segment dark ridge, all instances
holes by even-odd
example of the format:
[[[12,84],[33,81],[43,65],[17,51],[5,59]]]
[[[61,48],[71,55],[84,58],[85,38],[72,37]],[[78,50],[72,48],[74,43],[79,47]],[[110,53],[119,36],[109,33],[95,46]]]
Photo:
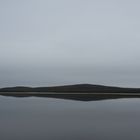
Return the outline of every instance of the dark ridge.
[[[16,87],[1,88],[0,91],[0,95],[6,96],[19,97],[33,97],[31,96],[38,97],[47,97],[54,98],[67,99],[83,101],[88,101],[103,100],[108,99],[127,98],[140,98],[140,88],[127,88],[115,87],[100,85],[82,84],[79,84],[75,85],[67,85],[63,86],[47,87],[34,87],[36,88],[20,86]]]
[[[140,88],[127,88],[115,87],[100,85],[83,84],[82,84],[79,84],[75,85],[67,85],[63,86],[47,87],[41,87],[35,88],[35,91],[42,92],[51,92],[66,93],[66,92],[69,93],[140,93]]]
[[[28,87],[21,86],[15,87],[2,88],[1,87],[0,92],[48,92],[65,93],[140,93],[140,88],[128,88],[116,87],[100,85],[84,84],[79,84],[75,85],[68,85],[62,86],[46,87],[34,87],[36,88]]]
[[[21,86],[15,86],[17,87],[12,87],[2,88],[1,87],[0,92],[31,92],[35,89],[34,88]]]

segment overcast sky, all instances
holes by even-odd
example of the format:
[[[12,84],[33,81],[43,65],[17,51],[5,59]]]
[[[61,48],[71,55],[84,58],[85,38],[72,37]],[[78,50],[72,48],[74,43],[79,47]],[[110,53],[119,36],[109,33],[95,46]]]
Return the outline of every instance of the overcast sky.
[[[0,87],[21,85],[30,86],[44,86],[70,84],[83,83],[100,84],[120,86],[140,87],[140,0],[0,0]]]

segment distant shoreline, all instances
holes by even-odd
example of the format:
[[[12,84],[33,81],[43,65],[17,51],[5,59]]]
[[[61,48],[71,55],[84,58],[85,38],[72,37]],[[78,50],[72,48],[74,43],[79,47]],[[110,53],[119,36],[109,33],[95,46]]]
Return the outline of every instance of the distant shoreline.
[[[1,88],[0,91],[0,95],[6,96],[19,97],[49,97],[54,98],[69,99],[85,101],[101,100],[106,99],[126,98],[140,98],[140,88],[129,88],[115,87],[100,85],[82,84],[78,84],[76,85],[67,85],[63,86],[47,87],[34,87],[36,88],[28,87],[22,87],[24,86]]]
[[[1,88],[0,91],[1,92],[47,92],[64,93],[74,93],[72,94],[77,93],[140,93],[140,88],[130,88],[118,87],[108,86],[100,85],[84,84],[77,84],[73,85],[67,85],[61,86],[45,87],[26,87],[22,86],[12,87]]]

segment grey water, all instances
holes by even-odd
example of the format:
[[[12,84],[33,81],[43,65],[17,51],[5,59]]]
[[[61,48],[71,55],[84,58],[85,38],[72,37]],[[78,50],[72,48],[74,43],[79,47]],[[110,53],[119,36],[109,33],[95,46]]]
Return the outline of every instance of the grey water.
[[[97,101],[83,102],[85,101],[76,101],[60,99],[48,98],[40,98],[36,97],[24,98],[6,97],[0,96],[0,140],[106,140],[104,139],[111,140],[140,140],[140,99],[135,98],[131,99],[117,99]]]

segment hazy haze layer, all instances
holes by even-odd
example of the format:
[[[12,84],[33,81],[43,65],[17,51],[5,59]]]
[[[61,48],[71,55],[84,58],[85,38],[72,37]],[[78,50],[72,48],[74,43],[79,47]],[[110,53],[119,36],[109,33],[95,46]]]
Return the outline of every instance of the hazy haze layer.
[[[0,87],[20,85],[39,86],[61,85],[66,84],[84,83],[99,84],[112,85],[119,86],[140,87],[140,54],[139,56],[140,48],[140,15],[139,17],[140,9],[140,1],[136,0],[91,0],[21,0],[0,0],[0,17],[1,21],[0,28]]]

